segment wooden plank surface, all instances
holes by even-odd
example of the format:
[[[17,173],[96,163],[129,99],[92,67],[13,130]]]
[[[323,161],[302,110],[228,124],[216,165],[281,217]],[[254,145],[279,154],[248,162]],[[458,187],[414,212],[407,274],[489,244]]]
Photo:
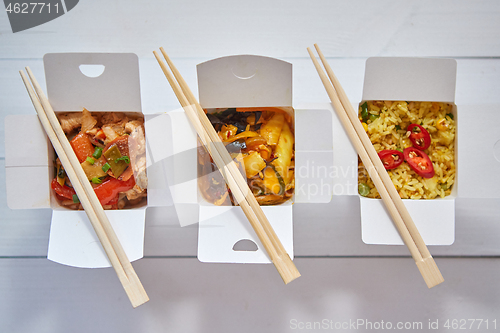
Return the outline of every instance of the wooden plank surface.
[[[400,331],[428,332],[429,322],[439,321],[439,332],[455,331],[444,327],[446,320],[456,320],[479,319],[489,320],[489,331],[483,322],[482,330],[463,330],[467,332],[494,332],[493,323],[495,319],[498,331],[498,310],[500,306],[500,289],[494,287],[500,278],[500,267],[497,259],[437,259],[441,272],[450,279],[428,291],[420,276],[416,273],[412,260],[405,258],[380,259],[354,258],[337,258],[333,259],[297,259],[296,264],[305,275],[285,287],[271,265],[247,265],[203,264],[194,259],[145,259],[133,264],[152,298],[148,303],[136,309],[130,307],[111,269],[80,269],[61,266],[42,259],[0,260],[0,331],[5,332],[28,333],[81,332],[129,332],[140,333],[163,332],[190,332],[207,333],[218,332],[261,333],[304,332],[360,332],[387,331],[370,329],[363,324],[352,329],[335,329],[335,323],[364,321],[378,324],[391,322],[395,326],[399,323],[421,323],[423,329],[401,329]],[[307,330],[305,324],[324,321],[334,328]]]
[[[500,246],[499,204],[497,199],[486,200],[458,198],[456,212],[456,242],[451,246],[430,248],[445,278],[445,283],[429,292],[415,271],[412,259],[397,257],[408,254],[403,247],[365,245],[360,240],[359,202],[356,197],[341,197],[326,205],[302,205],[295,208],[295,241],[296,263],[304,276],[285,288],[270,265],[208,265],[196,261],[197,226],[180,228],[171,209],[148,209],[147,216],[145,258],[133,264],[152,299],[149,303],[135,310],[130,307],[111,269],[86,270],[66,267],[46,260],[51,211],[13,211],[6,207],[5,178],[5,148],[0,144],[0,332],[178,332],[286,332],[299,330],[292,325],[331,319],[334,323],[360,319],[376,322],[423,322],[424,326],[437,319],[443,332],[446,320],[482,318],[500,327],[498,287]],[[145,110],[161,112],[179,108],[151,53],[160,46],[165,47],[190,86],[196,91],[196,64],[220,56],[247,53],[275,57],[291,62],[294,67],[294,101],[302,103],[328,103],[328,98],[307,56],[306,47],[319,43],[354,105],[361,99],[365,59],[372,56],[431,56],[456,58],[458,63],[456,103],[461,105],[500,104],[500,2],[495,0],[477,1],[386,0],[250,1],[108,1],[86,0],[61,17],[32,29],[12,34],[5,10],[0,12],[0,141],[4,143],[4,116],[11,114],[35,114],[17,72],[28,65],[40,79],[44,77],[42,56],[51,52],[135,52],[140,58],[142,103]],[[312,214],[317,223],[308,223]]]

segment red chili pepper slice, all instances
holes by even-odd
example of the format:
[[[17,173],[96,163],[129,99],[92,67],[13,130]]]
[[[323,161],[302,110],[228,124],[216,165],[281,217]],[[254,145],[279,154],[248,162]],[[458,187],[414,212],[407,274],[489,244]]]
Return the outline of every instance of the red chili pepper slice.
[[[420,150],[414,147],[411,147],[404,149],[403,154],[404,154],[404,158],[408,163],[413,170],[419,175],[425,178],[432,178],[435,174],[432,162],[431,161],[427,154]]]
[[[420,125],[416,124],[410,124],[407,129],[408,136],[412,143],[414,147],[418,149],[423,150],[427,149],[430,145],[431,144],[431,140],[430,136],[428,132],[425,128]]]
[[[377,154],[379,155],[379,156],[386,170],[390,170],[395,168],[402,164],[404,160],[404,156],[402,152],[395,150],[383,150]]]
[[[51,188],[55,191],[58,196],[63,198],[64,199],[73,199],[73,195],[77,194],[76,193],[74,189],[69,187],[65,185],[64,186],[60,185],[56,178],[54,178],[51,183]]]
[[[111,200],[117,199],[119,193],[124,192],[133,188],[135,184],[135,179],[132,177],[126,181],[121,181],[117,179],[110,177],[110,178],[98,186],[94,188],[96,194],[102,205],[110,204]]]

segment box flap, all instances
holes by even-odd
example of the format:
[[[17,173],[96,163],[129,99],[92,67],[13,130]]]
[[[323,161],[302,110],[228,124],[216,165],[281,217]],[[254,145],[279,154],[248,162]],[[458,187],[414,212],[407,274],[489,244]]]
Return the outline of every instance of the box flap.
[[[49,150],[53,149],[38,119],[37,115],[10,115],[5,117],[5,167],[22,166],[48,166],[49,162],[47,158]],[[22,140],[18,140],[21,135]]]
[[[48,259],[66,265],[84,268],[92,268],[111,267],[110,263],[94,230],[84,211],[54,210],[52,219],[48,252]],[[145,207],[136,209],[124,210],[105,211],[108,218],[129,260],[134,261],[143,257],[144,228],[145,228]]]
[[[7,204],[10,209],[27,209],[50,208],[51,199],[50,186],[49,180],[53,174],[52,167],[44,166],[29,166],[25,167],[5,167],[6,179]]]
[[[452,198],[448,199],[423,200],[403,200],[407,209],[422,237],[426,245],[450,245],[454,243],[455,227],[455,200]],[[402,245],[404,244],[382,200],[360,197],[361,206],[362,239],[364,243],[369,244]]]
[[[358,169],[356,152],[349,140],[337,116],[333,114],[333,110],[330,104],[308,104],[295,107],[295,147],[296,151],[295,170],[296,182],[294,203],[325,203],[330,201],[333,195],[357,195],[357,181]]]
[[[202,63],[197,66],[199,97],[200,104],[205,108],[232,107],[251,107],[292,106],[292,65],[284,61],[267,57],[250,55],[238,55],[219,58]]]
[[[392,100],[419,101],[454,102],[455,98],[456,74],[457,64],[455,59],[420,58],[392,57],[374,57],[367,59],[366,64],[363,92],[363,100]]]
[[[458,155],[457,168],[458,196],[469,198],[500,198],[500,193],[498,190],[500,186],[500,179],[498,176],[500,173],[500,131],[496,127],[500,122],[500,105],[460,105],[458,109],[457,124]]]
[[[148,188],[148,206],[152,207],[165,206],[169,206],[173,205],[173,201],[168,182],[172,170],[171,161],[168,157],[171,153],[172,148],[169,144],[165,144],[166,141],[171,142],[169,135],[166,135],[171,127],[170,118],[165,114],[158,114],[156,115],[145,115],[146,149]]]
[[[140,82],[138,60],[137,55],[130,53],[50,53],[44,55],[44,66],[46,75],[47,93],[52,106],[55,111],[81,111],[84,107],[91,111],[120,111],[141,112]],[[82,70],[89,75],[94,76],[98,74],[93,70],[89,73],[84,68],[91,65],[104,68],[103,73],[95,77],[88,77]]]
[[[330,202],[333,194],[334,182],[334,174],[332,173],[333,157],[332,110],[295,109],[295,185],[294,202],[297,203],[303,202],[308,203],[326,203]],[[316,133],[316,135],[311,135],[311,133]]]
[[[198,240],[198,259],[203,262],[246,263],[271,263],[270,259],[261,243],[240,207],[228,206],[206,206],[201,206],[200,215],[204,218],[200,220]],[[263,206],[262,208],[272,227],[289,255],[293,260],[293,228],[292,223],[288,223],[292,220],[292,208],[291,204],[285,204],[278,206]],[[241,241],[254,242],[247,248],[240,249],[236,244]]]
[[[49,163],[49,156],[53,156],[53,151],[48,139],[36,115],[10,115],[5,118],[5,158],[6,180],[7,202],[10,209],[25,209],[50,208],[50,184],[49,180],[52,176],[53,168],[52,163]],[[22,134],[23,140],[18,140],[20,133]],[[29,187],[29,191],[25,190]]]
[[[198,178],[197,141],[197,136],[195,131],[192,127],[183,109],[176,109],[161,117],[161,123],[164,123],[164,128],[166,140],[156,141],[155,145],[169,146],[163,148],[163,153],[154,157],[156,162],[161,160],[165,167],[169,188],[179,221],[181,226],[185,226],[198,223],[199,216],[198,191],[197,176]]]

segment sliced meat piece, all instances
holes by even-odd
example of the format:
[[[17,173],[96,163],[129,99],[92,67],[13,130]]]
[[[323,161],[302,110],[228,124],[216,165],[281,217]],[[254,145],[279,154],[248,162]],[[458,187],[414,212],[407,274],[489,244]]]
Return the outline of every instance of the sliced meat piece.
[[[138,127],[142,126],[143,125],[143,121],[141,120],[131,120],[125,124],[125,133],[130,134]]]
[[[82,118],[82,114],[80,112],[76,113],[70,112],[72,113],[68,113],[58,114],[58,118],[62,128],[65,133],[68,134],[81,127]]]
[[[123,122],[126,123],[128,122],[128,119],[124,112],[107,112],[102,115],[101,120],[102,125],[115,124]]]
[[[135,185],[133,188],[123,193],[126,195],[126,196],[128,200],[133,200],[144,197],[147,195],[146,191],[139,187],[140,186]]]

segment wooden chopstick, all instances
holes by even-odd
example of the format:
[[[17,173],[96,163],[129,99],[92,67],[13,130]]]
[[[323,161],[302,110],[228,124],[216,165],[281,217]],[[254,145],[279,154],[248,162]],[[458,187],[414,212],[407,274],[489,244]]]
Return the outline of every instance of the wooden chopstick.
[[[353,108],[345,92],[325,58],[318,45],[314,43],[314,45],[330,79],[339,97],[341,102],[349,117],[352,123],[356,124],[355,128],[358,135],[362,141],[364,146],[368,146],[373,149],[366,149],[369,155],[392,199],[403,219],[416,245],[424,259],[432,257],[427,247],[413,221],[392,182],[373,146],[369,138],[364,130],[360,131],[362,127],[357,117],[357,114]]]
[[[28,79],[22,70],[20,74],[37,113],[41,123],[57,154],[94,229],[109,259],[111,264],[114,269],[134,308],[148,301],[149,299],[139,279],[125,253],[107,217],[78,160],[47,98],[30,69],[26,66],[26,70],[30,78],[36,93],[33,89]]]
[[[328,74],[328,78],[324,73],[319,63],[310,48],[307,49],[336,111],[336,112],[357,152],[365,166],[377,189],[390,215],[404,242],[408,248],[416,264],[428,287],[431,288],[443,282],[444,280],[435,262],[422,239],[420,234],[392,182],[372,144],[357,117],[357,113],[355,112],[344,91],[318,46],[315,44],[316,49]]]
[[[186,83],[162,47],[160,49],[163,55],[173,73],[174,78],[156,51],[153,52],[165,75],[196,131],[200,139],[207,149],[221,172],[225,180],[260,240],[286,285],[301,275],[300,274],[283,246],[249,188],[245,180],[227,151],[205,113]]]
[[[159,48],[172,71],[173,74],[187,98],[190,104],[194,105],[198,116],[205,130],[208,134],[212,142],[214,142],[216,147],[224,162],[229,168],[239,187],[245,194],[246,199],[262,224],[266,231],[274,247],[278,249],[282,256],[289,259],[288,255],[282,244],[268,221],[260,206],[251,192],[246,181],[241,174],[221,141],[219,136],[216,132],[201,106],[197,101],[196,98],[167,54],[162,47]]]

